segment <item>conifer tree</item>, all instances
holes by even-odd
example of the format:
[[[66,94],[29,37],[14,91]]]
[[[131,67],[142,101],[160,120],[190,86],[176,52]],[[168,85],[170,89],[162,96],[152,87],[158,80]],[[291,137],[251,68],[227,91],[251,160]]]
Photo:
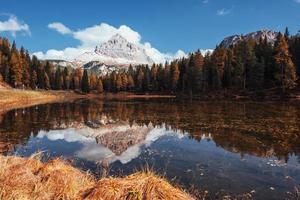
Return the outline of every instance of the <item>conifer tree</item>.
[[[116,83],[116,90],[117,92],[121,91],[122,87],[122,79],[120,74],[117,74]]]
[[[179,78],[180,73],[177,61],[175,61],[171,63],[171,89],[174,93],[175,91],[176,93],[177,89]]]
[[[279,33],[277,44],[275,47],[275,57],[274,55],[275,63],[277,68],[277,72],[275,75],[275,79],[278,80],[283,90],[293,88],[296,84],[297,77],[296,73],[296,69],[294,63],[293,63],[290,55],[289,52],[288,44],[285,38],[285,37],[280,34]]]
[[[202,88],[203,82],[203,66],[204,62],[203,61],[203,57],[200,51],[199,50],[195,53],[194,60],[194,65],[192,71],[193,76],[192,77],[192,81],[193,89],[195,92],[199,92]]]
[[[89,79],[87,70],[85,68],[82,79],[81,88],[82,92],[87,93],[89,93],[90,92]]]
[[[44,89],[48,90],[51,89],[50,80],[46,72],[43,73],[45,73],[44,76],[44,82],[45,84]]]
[[[129,73],[127,78],[128,82],[128,87],[130,91],[134,89],[133,88],[135,87],[134,81],[131,75]]]
[[[150,71],[148,66],[147,65],[144,69],[144,75],[143,86],[143,90],[145,91],[149,91],[150,87]]]
[[[98,78],[97,83],[97,84],[96,88],[98,93],[103,93],[104,88],[103,90],[103,84],[101,78]]]
[[[70,76],[69,71],[67,67],[65,67],[63,73],[63,89],[65,90],[69,90],[70,88]]]
[[[143,88],[144,77],[144,73],[142,68],[139,68],[137,78],[137,89],[141,91]]]
[[[30,85],[33,90],[34,90],[38,87],[36,85],[37,83],[37,74],[35,70],[32,70],[31,74]]]
[[[158,83],[157,78],[158,68],[156,64],[153,64],[151,68],[150,77],[151,75],[151,89],[155,91],[156,91],[158,87]]]
[[[55,89],[57,90],[61,90],[62,89],[61,74],[61,73],[59,66],[56,70],[55,77]]]
[[[14,87],[18,87],[22,86],[22,82],[23,72],[22,66],[20,64],[20,59],[18,51],[15,48],[15,42],[12,48],[11,56],[9,62],[11,72],[10,73],[11,79],[11,83]]]
[[[90,76],[90,90],[96,90],[97,84],[97,79],[96,75],[92,74]]]

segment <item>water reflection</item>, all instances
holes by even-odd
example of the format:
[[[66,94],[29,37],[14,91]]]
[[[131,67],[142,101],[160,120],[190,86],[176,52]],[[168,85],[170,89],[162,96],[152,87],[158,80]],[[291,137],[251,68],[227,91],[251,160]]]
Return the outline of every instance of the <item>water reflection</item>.
[[[262,157],[268,157],[275,156],[279,159],[287,162],[290,155],[299,156],[300,148],[300,124],[299,117],[300,111],[299,106],[290,104],[240,103],[241,104],[225,103],[174,102],[168,103],[158,101],[152,102],[106,102],[86,100],[74,103],[52,104],[10,111],[0,118],[0,152],[6,152],[13,149],[14,145],[25,143],[31,135],[41,137],[45,135],[50,140],[63,138],[67,140],[75,139],[86,142],[93,138],[98,143],[109,149],[117,156],[121,155],[131,146],[147,143],[147,137],[150,141],[151,135],[160,132],[160,136],[166,134],[163,130],[171,130],[177,133],[189,133],[190,138],[199,141],[205,136],[215,142],[217,146],[234,153],[238,153],[242,156],[246,154]]]
[[[166,174],[167,178],[174,179],[186,186],[195,185],[213,192],[224,190],[231,193],[240,193],[255,190],[257,196],[261,199],[272,199],[283,196],[287,191],[300,184],[300,123],[299,119],[300,105],[291,103],[241,103],[219,102],[192,102],[171,100],[141,101],[113,101],[81,100],[76,102],[48,104],[10,111],[0,117],[0,153],[9,154],[18,154],[26,156],[40,150],[49,153],[50,157],[62,156],[80,162],[84,162],[84,169],[95,170],[95,163],[103,162],[111,164],[111,174],[120,170],[126,173],[131,173],[134,169],[147,163],[153,165],[156,170]],[[276,189],[270,193],[271,187]]]
[[[70,128],[62,130],[55,130],[47,132],[41,131],[38,133],[37,138],[42,139],[45,137],[51,141],[63,140],[69,143],[79,142],[82,148],[74,153],[76,157],[95,162],[103,162],[112,163],[119,160],[123,164],[128,163],[140,155],[142,147],[147,147],[160,138],[160,137],[168,135],[175,136],[179,138],[183,136],[182,134],[177,134],[173,132],[169,132],[162,128],[154,128],[151,124],[147,126],[130,125],[115,123],[117,124],[110,124],[109,127],[105,126],[100,126],[96,128],[91,128],[87,126],[82,126],[75,128]]]

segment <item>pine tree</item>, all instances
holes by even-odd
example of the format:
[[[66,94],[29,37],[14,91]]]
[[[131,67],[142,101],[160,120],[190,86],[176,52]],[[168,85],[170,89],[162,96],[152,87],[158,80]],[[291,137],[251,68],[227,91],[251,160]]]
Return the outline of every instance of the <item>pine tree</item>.
[[[157,90],[158,86],[157,76],[158,72],[158,68],[156,64],[153,64],[151,68],[150,77],[151,75],[151,89],[155,91]]]
[[[124,73],[121,74],[122,84],[122,90],[126,91],[127,90],[128,82],[127,75]]]
[[[227,50],[226,62],[225,63],[223,79],[222,81],[224,89],[225,88],[230,88],[232,84],[232,73],[233,67],[232,63],[233,57],[233,53],[231,49]]]
[[[244,84],[243,85],[244,81],[244,73],[245,69],[244,64],[242,61],[242,58],[239,56],[238,56],[235,61],[234,65],[232,66],[234,67],[233,70],[233,80],[235,87],[239,88],[243,88]]]
[[[97,85],[97,87],[96,88],[98,93],[103,93],[104,89],[103,88],[103,84],[101,78],[98,78]]]
[[[296,67],[297,75],[299,78],[300,74],[300,33],[299,35],[292,37],[291,41],[290,42],[290,52],[292,56],[293,63],[294,63]]]
[[[96,75],[92,74],[90,76],[90,90],[96,90],[97,86],[97,79]]]
[[[290,34],[289,33],[288,27],[286,27],[285,31],[284,36],[287,42],[289,41]]]
[[[143,88],[144,77],[144,73],[142,68],[140,68],[138,69],[137,82],[137,89],[141,91]]]
[[[135,87],[134,81],[131,74],[128,74],[127,81],[128,79],[128,87],[130,91],[134,89],[133,88]]]
[[[110,76],[110,85],[109,83],[111,90],[112,91],[116,92],[117,90],[116,84],[117,78],[117,73],[114,71],[113,71]]]
[[[203,57],[200,51],[199,50],[195,53],[194,60],[194,68],[192,69],[193,73],[192,79],[193,83],[192,82],[193,87],[193,90],[196,92],[200,92],[201,89],[202,91],[203,79],[203,63],[204,65]]]
[[[87,93],[89,93],[90,89],[89,83],[89,79],[87,70],[85,69],[83,74],[81,88],[82,92]]]
[[[143,87],[143,91],[149,91],[150,87],[150,71],[148,66],[147,65],[144,69],[144,76]]]
[[[288,44],[285,38],[285,37],[280,34],[279,33],[277,44],[275,47],[275,54],[274,58],[277,69],[277,73],[275,75],[275,79],[278,80],[283,90],[293,88],[296,84],[297,77],[296,73],[296,69],[294,64],[289,53],[289,49]]]
[[[36,85],[37,83],[37,74],[35,70],[32,70],[31,74],[30,85],[33,90],[34,90],[38,87]]]
[[[193,85],[195,81],[194,70],[195,67],[194,54],[191,54],[189,57],[187,67],[187,78],[186,76],[187,84],[187,88],[190,94],[192,95],[192,94],[194,90],[194,85]]]
[[[179,78],[180,73],[177,61],[173,61],[171,64],[171,90],[174,92],[178,91],[177,90],[177,89]]]
[[[117,74],[116,83],[116,88],[117,92],[121,91],[122,87],[122,78],[120,74]]]
[[[27,88],[28,86],[29,88],[30,82],[30,71],[29,73],[30,69],[29,65],[30,63],[30,57],[28,60],[27,54],[29,53],[24,51],[26,50],[22,47],[20,51],[20,62],[22,63],[20,63],[23,69],[22,76],[22,80],[23,86]]]
[[[65,67],[63,73],[63,89],[65,90],[69,90],[70,88],[70,76],[69,71],[67,67]]]
[[[60,90],[62,89],[61,74],[61,72],[59,66],[56,70],[55,77],[55,88],[53,89]]]
[[[10,59],[9,63],[11,72],[10,71],[11,79],[11,83],[14,87],[18,87],[22,86],[22,82],[23,72],[22,66],[20,64],[20,59],[19,54],[17,50],[16,48],[15,50],[15,46],[13,46]]]
[[[45,84],[44,89],[48,90],[51,89],[50,80],[46,72],[45,72],[44,76],[45,80],[44,81]]]

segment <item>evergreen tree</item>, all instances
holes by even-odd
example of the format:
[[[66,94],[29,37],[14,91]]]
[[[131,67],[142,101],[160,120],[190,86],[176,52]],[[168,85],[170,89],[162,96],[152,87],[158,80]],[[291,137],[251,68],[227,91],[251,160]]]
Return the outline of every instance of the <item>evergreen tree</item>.
[[[70,88],[70,81],[71,83],[70,79],[70,76],[69,71],[67,67],[65,67],[63,73],[63,89],[65,90],[69,90]]]
[[[55,77],[55,85],[54,89],[59,90],[63,89],[62,88],[61,76],[61,72],[59,66],[56,70]]]
[[[227,54],[225,64],[223,77],[222,81],[223,83],[223,87],[226,88],[230,88],[232,84],[232,77],[233,63],[232,65],[233,59],[233,53],[231,49],[229,49],[228,51],[227,49]]]
[[[134,81],[131,74],[128,74],[128,79],[127,77],[128,83],[128,87],[130,91],[133,90],[134,86],[135,87]]]
[[[145,91],[149,91],[150,87],[150,71],[148,66],[146,66],[144,70],[144,75],[143,86],[143,90]]]
[[[44,81],[45,85],[44,89],[48,90],[51,89],[50,80],[46,72],[45,72],[44,76],[45,80]]]
[[[156,64],[153,64],[151,68],[151,73],[150,71],[151,75],[151,89],[155,91],[158,89],[158,79],[157,81],[158,68]]]
[[[103,84],[101,78],[98,78],[97,85],[97,87],[96,88],[98,93],[103,93],[104,89],[103,88]]]
[[[296,84],[297,77],[296,73],[296,69],[294,63],[293,63],[290,55],[289,52],[288,44],[285,38],[285,37],[280,34],[279,33],[277,44],[275,47],[275,57],[274,55],[275,63],[277,68],[277,72],[275,75],[275,79],[278,80],[284,92],[285,90],[286,89],[293,88]]]
[[[198,92],[200,92],[202,90],[203,82],[203,69],[204,59],[200,51],[199,50],[195,53],[194,60],[194,65],[192,71],[192,79],[193,91]]]
[[[137,82],[137,88],[140,92],[143,88],[144,76],[144,74],[143,69],[141,68],[138,69]]]
[[[117,92],[121,91],[122,87],[122,78],[120,74],[117,74],[116,83],[116,90]]]
[[[97,86],[97,79],[96,75],[92,74],[90,76],[90,90],[96,90]]]
[[[15,48],[15,42],[14,45],[12,49],[11,56],[9,62],[11,72],[10,73],[11,79],[11,83],[14,87],[18,87],[22,86],[22,82],[23,72],[22,66],[20,64],[20,59],[18,51]]]
[[[82,92],[87,93],[89,93],[90,89],[89,83],[89,79],[87,70],[85,69],[83,74],[81,88]]]
[[[31,74],[30,85],[33,90],[34,90],[38,87],[36,85],[37,83],[37,74],[35,70],[32,70]]]
[[[171,63],[171,89],[174,93],[175,91],[176,93],[177,89],[179,78],[180,73],[177,61],[175,61]]]

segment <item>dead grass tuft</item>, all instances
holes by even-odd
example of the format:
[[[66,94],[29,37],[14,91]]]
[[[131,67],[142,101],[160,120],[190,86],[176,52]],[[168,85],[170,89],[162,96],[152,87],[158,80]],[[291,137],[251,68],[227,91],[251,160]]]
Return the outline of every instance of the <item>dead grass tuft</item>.
[[[189,195],[177,188],[175,188],[166,181],[149,171],[142,172],[138,172],[132,175],[122,178],[104,178],[97,181],[89,174],[81,171],[73,167],[61,159],[55,159],[46,163],[43,163],[33,158],[26,159],[12,156],[8,157],[0,156],[0,199],[20,199],[24,200],[31,199],[82,199],[123,200],[136,200],[143,199],[148,200],[152,199],[156,200],[163,199],[169,200],[174,199],[192,199]]]

